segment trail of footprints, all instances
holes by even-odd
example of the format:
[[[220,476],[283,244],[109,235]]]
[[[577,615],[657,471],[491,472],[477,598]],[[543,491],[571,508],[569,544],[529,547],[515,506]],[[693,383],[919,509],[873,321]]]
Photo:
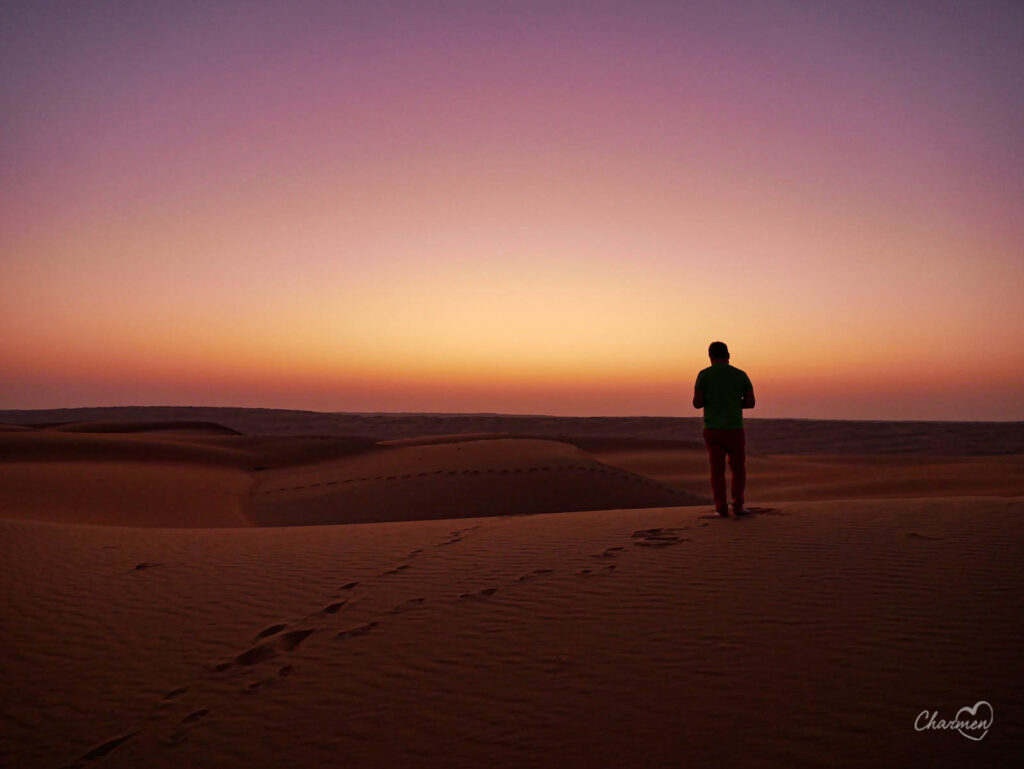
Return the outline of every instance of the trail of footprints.
[[[689,529],[689,526],[676,528],[655,528],[633,531],[632,538],[636,539],[634,545],[646,547],[665,547],[673,545],[686,541],[692,541],[692,538],[680,536],[679,532]]]
[[[241,693],[255,694],[280,683],[294,672],[294,666],[282,658],[297,649],[314,633],[323,633],[324,628],[311,622],[338,615],[350,600],[346,598],[331,603],[293,623],[276,623],[254,633],[252,646],[234,657],[212,666],[210,674],[220,676],[260,669],[263,675],[246,681]],[[177,688],[167,693],[156,703],[150,719],[163,723],[157,739],[164,745],[175,745],[187,739],[191,731],[214,713],[209,707],[187,708],[183,702],[196,684]],[[334,633],[334,640],[345,641],[367,635],[375,631],[386,617],[400,615],[422,607],[426,602],[425,597],[412,597],[386,611],[377,619],[340,629]],[[691,526],[673,528],[660,527],[636,530],[630,535],[634,545],[651,548],[661,548],[693,540],[680,534]],[[145,730],[137,729],[101,743],[62,769],[81,769],[104,757]],[[614,575],[618,564],[612,563],[577,569],[575,573],[581,577]],[[459,601],[483,601],[495,595],[499,589],[494,586],[459,594]],[[627,552],[626,546],[615,545],[588,556],[601,561],[614,561]],[[514,584],[531,582],[554,574],[555,569],[539,568],[517,577]],[[450,546],[462,541],[467,533],[479,528],[480,524],[451,532],[437,547]],[[379,574],[378,579],[405,573],[413,564],[402,563]],[[363,583],[351,581],[341,585],[335,598],[350,594]],[[414,559],[424,553],[421,547],[408,553],[405,560]],[[757,508],[754,513],[785,514],[772,509]],[[263,664],[276,660],[272,668]],[[710,524],[700,523],[700,528]]]
[[[550,465],[520,468],[454,469],[442,469],[412,473],[369,476],[371,475],[325,481],[293,486],[286,486],[254,492],[263,495],[294,491],[327,486],[334,486],[375,481],[393,481],[432,476],[453,476],[512,475],[567,471],[589,473],[614,477],[642,485],[654,486],[669,489],[669,487],[652,479],[633,473],[626,472],[609,466],[595,466],[572,464]]]
[[[350,599],[341,596],[350,596],[362,583],[357,580],[340,585],[334,601],[292,623],[275,623],[254,633],[252,646],[232,658],[213,665],[208,674],[218,677],[238,675],[247,679],[240,693],[254,694],[280,683],[294,672],[295,668],[283,658],[296,650],[314,633],[323,633],[324,628],[314,623],[338,615]],[[185,699],[205,682],[201,679],[188,686],[179,687],[169,692],[156,702],[149,719],[160,743],[169,746],[178,744],[187,739],[192,730],[214,714],[210,707],[185,707]],[[423,606],[427,600],[423,597],[412,597],[383,612],[379,619],[343,628],[334,633],[335,640],[345,640],[367,635],[379,627],[384,617],[400,615]],[[81,769],[104,757],[146,729],[137,729],[101,743],[82,755],[63,769]],[[425,553],[424,548],[417,548],[406,554],[404,562],[377,575],[379,579],[401,574],[413,565],[409,562]],[[462,541],[468,533],[479,528],[479,524],[450,532],[437,546],[448,546]],[[487,588],[472,595],[485,598],[496,592],[496,588]],[[139,570],[164,565],[144,563],[137,566]],[[258,671],[263,674],[253,680],[250,673]],[[272,661],[278,662],[273,666],[266,665]]]

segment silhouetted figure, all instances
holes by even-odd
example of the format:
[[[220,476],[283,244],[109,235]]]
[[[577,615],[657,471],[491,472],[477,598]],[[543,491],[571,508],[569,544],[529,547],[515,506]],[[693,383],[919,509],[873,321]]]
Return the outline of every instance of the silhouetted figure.
[[[744,515],[745,465],[745,438],[742,409],[754,408],[755,400],[751,381],[745,372],[729,364],[730,354],[725,343],[717,341],[711,343],[708,350],[711,366],[700,371],[696,379],[693,402],[694,408],[704,408],[703,435],[709,454],[711,471],[711,483],[716,510],[720,516],[728,516],[729,508],[726,492],[725,467],[727,456],[732,474],[731,488],[734,514]]]

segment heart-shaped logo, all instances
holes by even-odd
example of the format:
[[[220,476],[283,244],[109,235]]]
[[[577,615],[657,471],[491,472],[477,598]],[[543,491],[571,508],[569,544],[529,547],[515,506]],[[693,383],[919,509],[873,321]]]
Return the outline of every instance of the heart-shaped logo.
[[[983,700],[976,703],[973,707],[964,706],[957,712],[955,720],[958,724],[957,731],[966,738],[976,741],[983,739],[994,722],[994,711],[989,702]],[[963,718],[965,713],[971,718]]]

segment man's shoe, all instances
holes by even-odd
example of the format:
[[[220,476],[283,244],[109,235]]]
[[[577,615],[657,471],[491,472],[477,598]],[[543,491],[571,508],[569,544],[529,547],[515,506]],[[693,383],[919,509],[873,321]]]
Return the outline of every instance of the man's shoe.
[[[733,509],[734,515],[738,516],[742,516],[753,515],[752,511],[744,507],[739,507]]]
[[[729,517],[729,512],[727,508],[725,509],[719,509],[715,512],[721,517]]]

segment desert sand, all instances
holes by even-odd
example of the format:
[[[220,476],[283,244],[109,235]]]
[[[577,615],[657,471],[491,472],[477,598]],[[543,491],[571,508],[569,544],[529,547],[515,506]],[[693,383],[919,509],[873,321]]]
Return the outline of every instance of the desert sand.
[[[700,433],[689,420],[583,421],[487,415],[312,415],[306,412],[117,409],[70,413],[0,412],[0,528],[3,620],[1,765],[22,767],[341,766],[371,767],[1010,766],[1024,754],[1024,705],[1019,647],[1023,634],[1024,426],[750,421],[749,502],[757,512],[743,519],[719,519],[711,509]],[[979,741],[950,730],[914,730],[923,709],[949,718],[984,699],[994,710],[993,724]]]

